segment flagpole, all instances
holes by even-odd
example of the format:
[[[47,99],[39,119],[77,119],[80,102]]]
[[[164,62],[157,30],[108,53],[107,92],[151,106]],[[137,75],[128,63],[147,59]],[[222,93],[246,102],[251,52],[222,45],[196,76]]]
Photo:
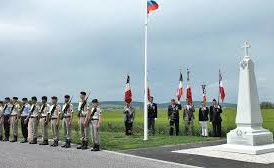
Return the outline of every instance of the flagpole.
[[[217,102],[219,106],[220,98],[220,70],[219,68],[219,72],[218,76],[219,80],[218,85],[218,102]]]
[[[147,61],[148,63],[147,58],[147,48],[148,32],[148,21],[147,4],[147,0],[145,0],[145,45],[144,52],[145,60],[144,77],[144,86],[145,90],[144,97],[144,139],[143,139],[144,141],[148,140],[148,114],[147,103],[148,99],[147,94],[148,93],[147,88]]]

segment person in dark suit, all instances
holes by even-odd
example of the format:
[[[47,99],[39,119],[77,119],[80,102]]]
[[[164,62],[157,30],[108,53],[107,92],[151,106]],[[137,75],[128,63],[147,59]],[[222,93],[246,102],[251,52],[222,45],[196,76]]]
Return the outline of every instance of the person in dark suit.
[[[170,123],[170,129],[169,133],[171,137],[172,136],[174,135],[174,127],[175,129],[175,133],[177,137],[179,134],[179,110],[183,109],[182,108],[181,104],[179,103],[181,102],[176,103],[175,99],[172,99],[171,101],[171,105],[169,105],[168,110],[168,119]]]
[[[155,135],[155,120],[157,120],[157,115],[158,113],[157,108],[157,104],[153,102],[153,98],[152,95],[149,99],[148,110],[148,124],[149,134]]]
[[[206,107],[206,102],[202,102],[202,107],[200,107],[199,112],[199,121],[201,129],[201,136],[206,137],[208,136],[208,129],[209,113],[209,109],[210,108]]]
[[[212,124],[213,125],[214,137],[221,137],[221,124],[222,120],[221,116],[222,110],[221,106],[217,104],[217,102],[214,98],[213,101],[211,108],[210,106],[210,121]]]

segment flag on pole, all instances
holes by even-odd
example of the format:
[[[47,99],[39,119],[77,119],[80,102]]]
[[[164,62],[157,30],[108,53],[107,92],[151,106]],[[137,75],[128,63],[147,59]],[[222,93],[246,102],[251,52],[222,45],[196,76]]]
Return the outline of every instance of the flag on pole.
[[[130,77],[131,76],[127,75],[127,78],[125,92],[125,97],[124,98],[126,103],[131,103],[132,101],[132,94],[130,84]]]
[[[159,5],[157,4],[158,3],[153,0],[148,0],[147,3],[147,13],[151,12],[149,11],[157,10],[159,7]]]
[[[219,69],[219,95],[222,101],[223,102],[225,98],[225,90],[223,84],[221,71]]]
[[[178,100],[179,102],[180,100],[183,95],[183,79],[182,72],[180,72],[179,84],[176,95]]]
[[[202,85],[202,89],[203,97],[203,102],[206,102],[207,101],[206,92],[206,85]]]
[[[151,94],[151,89],[149,84],[149,80],[147,83],[147,94],[148,102],[150,100]]]
[[[187,71],[187,84],[186,97],[188,101],[192,102],[192,94],[190,82],[190,72],[188,68]]]

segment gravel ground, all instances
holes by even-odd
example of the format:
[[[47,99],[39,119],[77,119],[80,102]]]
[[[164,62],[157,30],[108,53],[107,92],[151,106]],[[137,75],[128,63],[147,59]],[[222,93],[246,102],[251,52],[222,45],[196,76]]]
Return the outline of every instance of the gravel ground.
[[[186,166],[174,163],[170,163],[156,160],[152,160],[144,158],[122,154],[117,153],[108,151],[92,152],[89,150],[84,151],[73,148],[69,149],[64,149],[60,147],[55,148],[47,146],[43,146],[26,144],[3,142],[0,142],[0,167],[3,168],[71,168],[75,167],[80,168],[84,167],[105,168],[135,168],[139,167],[146,168],[163,168],[192,167],[190,166]]]

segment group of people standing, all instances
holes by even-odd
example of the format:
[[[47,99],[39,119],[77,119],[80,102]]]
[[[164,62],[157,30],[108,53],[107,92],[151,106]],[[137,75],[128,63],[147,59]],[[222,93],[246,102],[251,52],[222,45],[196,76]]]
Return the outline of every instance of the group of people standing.
[[[191,101],[187,99],[186,104],[183,108],[180,102],[172,99],[167,111],[169,124],[170,128],[169,131],[169,135],[173,137],[174,133],[177,137],[179,135],[180,121],[180,110],[184,110],[183,111],[184,133],[188,135],[194,135],[195,108]],[[212,104],[209,108],[204,100],[199,110],[199,116],[198,120],[200,125],[201,131],[201,136],[205,137],[209,136],[208,126],[210,121],[213,128],[213,137],[221,137],[222,132],[221,128],[222,118],[221,119],[222,108],[214,98]],[[155,135],[155,122],[158,116],[158,111],[157,104],[153,102],[153,97],[149,97],[149,102],[147,106],[148,110],[148,130],[150,135]],[[125,135],[132,135],[133,130],[133,126],[135,115],[135,109],[131,103],[126,103],[126,105],[124,108]]]
[[[42,131],[42,141],[39,145],[49,145],[48,130],[50,126],[52,130],[52,137],[54,141],[50,146],[57,147],[59,140],[59,128],[61,123],[63,123],[64,133],[64,139],[65,141],[62,147],[67,148],[71,148],[71,133],[73,117],[73,106],[71,102],[72,98],[68,95],[64,95],[64,102],[62,106],[58,103],[58,98],[55,96],[51,97],[51,106],[48,102],[48,98],[45,96],[41,97],[42,103],[37,103],[37,97],[32,97],[30,103],[27,98],[22,98],[22,104],[20,104],[17,97],[13,97],[12,101],[9,97],[6,97],[4,102],[0,101],[0,140],[14,142],[18,142],[18,125],[20,120],[23,139],[21,143],[37,144],[38,132],[39,124]],[[79,149],[88,149],[89,134],[91,133],[91,138],[93,145],[92,151],[100,151],[99,130],[102,119],[101,120],[102,111],[99,106],[99,101],[93,98],[91,107],[88,101],[89,94],[88,96],[85,92],[80,92],[80,98],[78,106],[78,119],[81,137],[81,145],[76,148]],[[13,138],[10,140],[10,132],[12,132]],[[4,128],[4,134],[3,131],[3,126]]]
[[[178,136],[179,134],[179,119],[180,121],[179,112],[181,110],[183,110],[184,132],[186,134],[190,135],[194,135],[194,126],[195,114],[194,116],[195,109],[194,104],[193,106],[192,101],[186,100],[186,104],[182,109],[182,106],[180,102],[176,102],[174,98],[171,101],[171,105],[169,105],[168,110],[168,119],[170,123],[170,129],[169,133],[170,135],[174,135],[174,129],[175,131],[175,135]],[[210,121],[211,124],[212,122],[214,138],[215,137],[221,137],[221,127],[222,117],[221,119],[222,108],[217,102],[214,98],[211,106],[210,107],[210,108],[207,107],[206,102],[203,101],[201,106],[199,109],[199,116],[198,120],[200,125],[201,131],[201,136],[206,137],[209,135],[208,126]]]

